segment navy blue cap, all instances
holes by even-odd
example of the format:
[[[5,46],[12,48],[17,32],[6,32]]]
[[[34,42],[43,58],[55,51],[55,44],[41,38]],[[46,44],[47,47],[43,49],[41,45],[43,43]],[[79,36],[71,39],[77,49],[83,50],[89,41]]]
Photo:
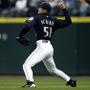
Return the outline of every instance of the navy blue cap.
[[[48,3],[44,2],[42,3],[41,3],[39,7],[47,10],[47,12],[50,12],[51,9],[51,5]]]

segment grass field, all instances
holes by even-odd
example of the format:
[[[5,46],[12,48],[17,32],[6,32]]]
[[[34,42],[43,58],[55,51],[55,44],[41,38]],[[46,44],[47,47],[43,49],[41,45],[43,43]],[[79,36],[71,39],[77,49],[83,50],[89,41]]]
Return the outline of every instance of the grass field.
[[[23,76],[0,76],[0,90],[90,90],[90,77],[89,76],[87,77],[71,77],[77,79],[77,87],[75,88],[69,87],[71,86],[66,86],[66,85],[65,81],[56,77],[48,76],[35,76],[35,83],[37,86],[37,88],[21,88],[21,85],[22,87],[25,83],[25,77]]]

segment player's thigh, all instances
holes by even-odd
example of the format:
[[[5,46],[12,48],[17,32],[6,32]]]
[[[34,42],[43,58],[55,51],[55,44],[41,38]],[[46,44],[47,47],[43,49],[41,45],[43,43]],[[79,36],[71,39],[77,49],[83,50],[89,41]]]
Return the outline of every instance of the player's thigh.
[[[24,64],[26,65],[30,65],[28,66],[32,67],[41,61],[45,58],[45,54],[44,53],[40,53],[39,50],[35,53],[34,53],[28,57]]]
[[[48,71],[51,71],[55,69],[56,67],[53,57],[54,56],[52,56],[44,60],[43,61],[43,62],[46,67]]]

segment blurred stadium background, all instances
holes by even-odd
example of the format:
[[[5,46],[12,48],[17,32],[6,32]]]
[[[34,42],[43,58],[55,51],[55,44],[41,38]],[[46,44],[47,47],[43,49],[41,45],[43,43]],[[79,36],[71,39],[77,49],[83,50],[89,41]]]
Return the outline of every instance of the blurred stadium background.
[[[89,3],[90,5],[90,0],[0,0],[0,16],[3,17],[26,17],[30,16],[29,17],[36,14],[37,13],[37,9],[40,3],[43,2],[49,2],[52,7],[52,9],[50,13],[52,16],[63,16],[63,14],[57,5],[58,2],[63,1],[65,4],[71,15],[72,16],[90,16],[90,8]]]
[[[51,15],[58,18],[62,19],[64,18],[63,15],[62,11],[57,7],[57,3],[61,0],[0,0],[0,75],[24,75],[22,68],[22,66],[25,60],[29,55],[35,48],[35,41],[34,32],[34,28],[31,29],[29,33],[26,34],[26,38],[27,37],[31,38],[32,42],[30,47],[25,47],[19,44],[16,40],[16,38],[21,29],[24,25],[25,20],[34,15],[36,15],[38,6],[41,2],[46,1],[50,3],[52,7],[50,14]],[[52,43],[55,49],[55,54],[54,56],[57,67],[62,70],[66,73],[70,75],[90,75],[90,0],[64,0],[64,2],[66,6],[69,11],[72,18],[73,24],[66,28],[58,30],[57,31],[53,36]],[[42,62],[34,67],[33,66],[34,74],[37,75],[47,75],[49,74],[44,66]]]

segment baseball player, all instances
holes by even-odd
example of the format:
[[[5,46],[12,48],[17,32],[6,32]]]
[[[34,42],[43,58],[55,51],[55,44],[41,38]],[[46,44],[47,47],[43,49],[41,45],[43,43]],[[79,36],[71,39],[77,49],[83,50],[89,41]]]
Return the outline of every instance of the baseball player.
[[[41,4],[38,9],[38,15],[32,17],[27,20],[26,21],[25,27],[22,29],[18,37],[18,39],[21,39],[25,34],[26,33],[33,27],[35,27],[36,37],[36,41],[37,39],[36,43],[37,47],[36,48],[30,55],[26,60],[24,64],[23,65],[23,69],[26,77],[27,83],[23,86],[21,87],[26,88],[33,88],[37,86],[35,85],[34,81],[32,67],[36,65],[38,63],[42,61],[43,61],[44,64],[48,71],[52,74],[54,74],[62,78],[66,81],[66,85],[69,85],[73,87],[76,87],[76,80],[73,80],[67,75],[62,71],[56,68],[56,67],[53,56],[54,51],[53,47],[51,43],[51,38],[53,34],[57,29],[66,27],[72,23],[70,16],[64,4],[64,3],[61,2],[58,4],[59,6],[62,10],[65,17],[65,20],[62,20],[51,17],[48,13],[50,12],[51,8],[50,4],[45,2],[41,3]]]

